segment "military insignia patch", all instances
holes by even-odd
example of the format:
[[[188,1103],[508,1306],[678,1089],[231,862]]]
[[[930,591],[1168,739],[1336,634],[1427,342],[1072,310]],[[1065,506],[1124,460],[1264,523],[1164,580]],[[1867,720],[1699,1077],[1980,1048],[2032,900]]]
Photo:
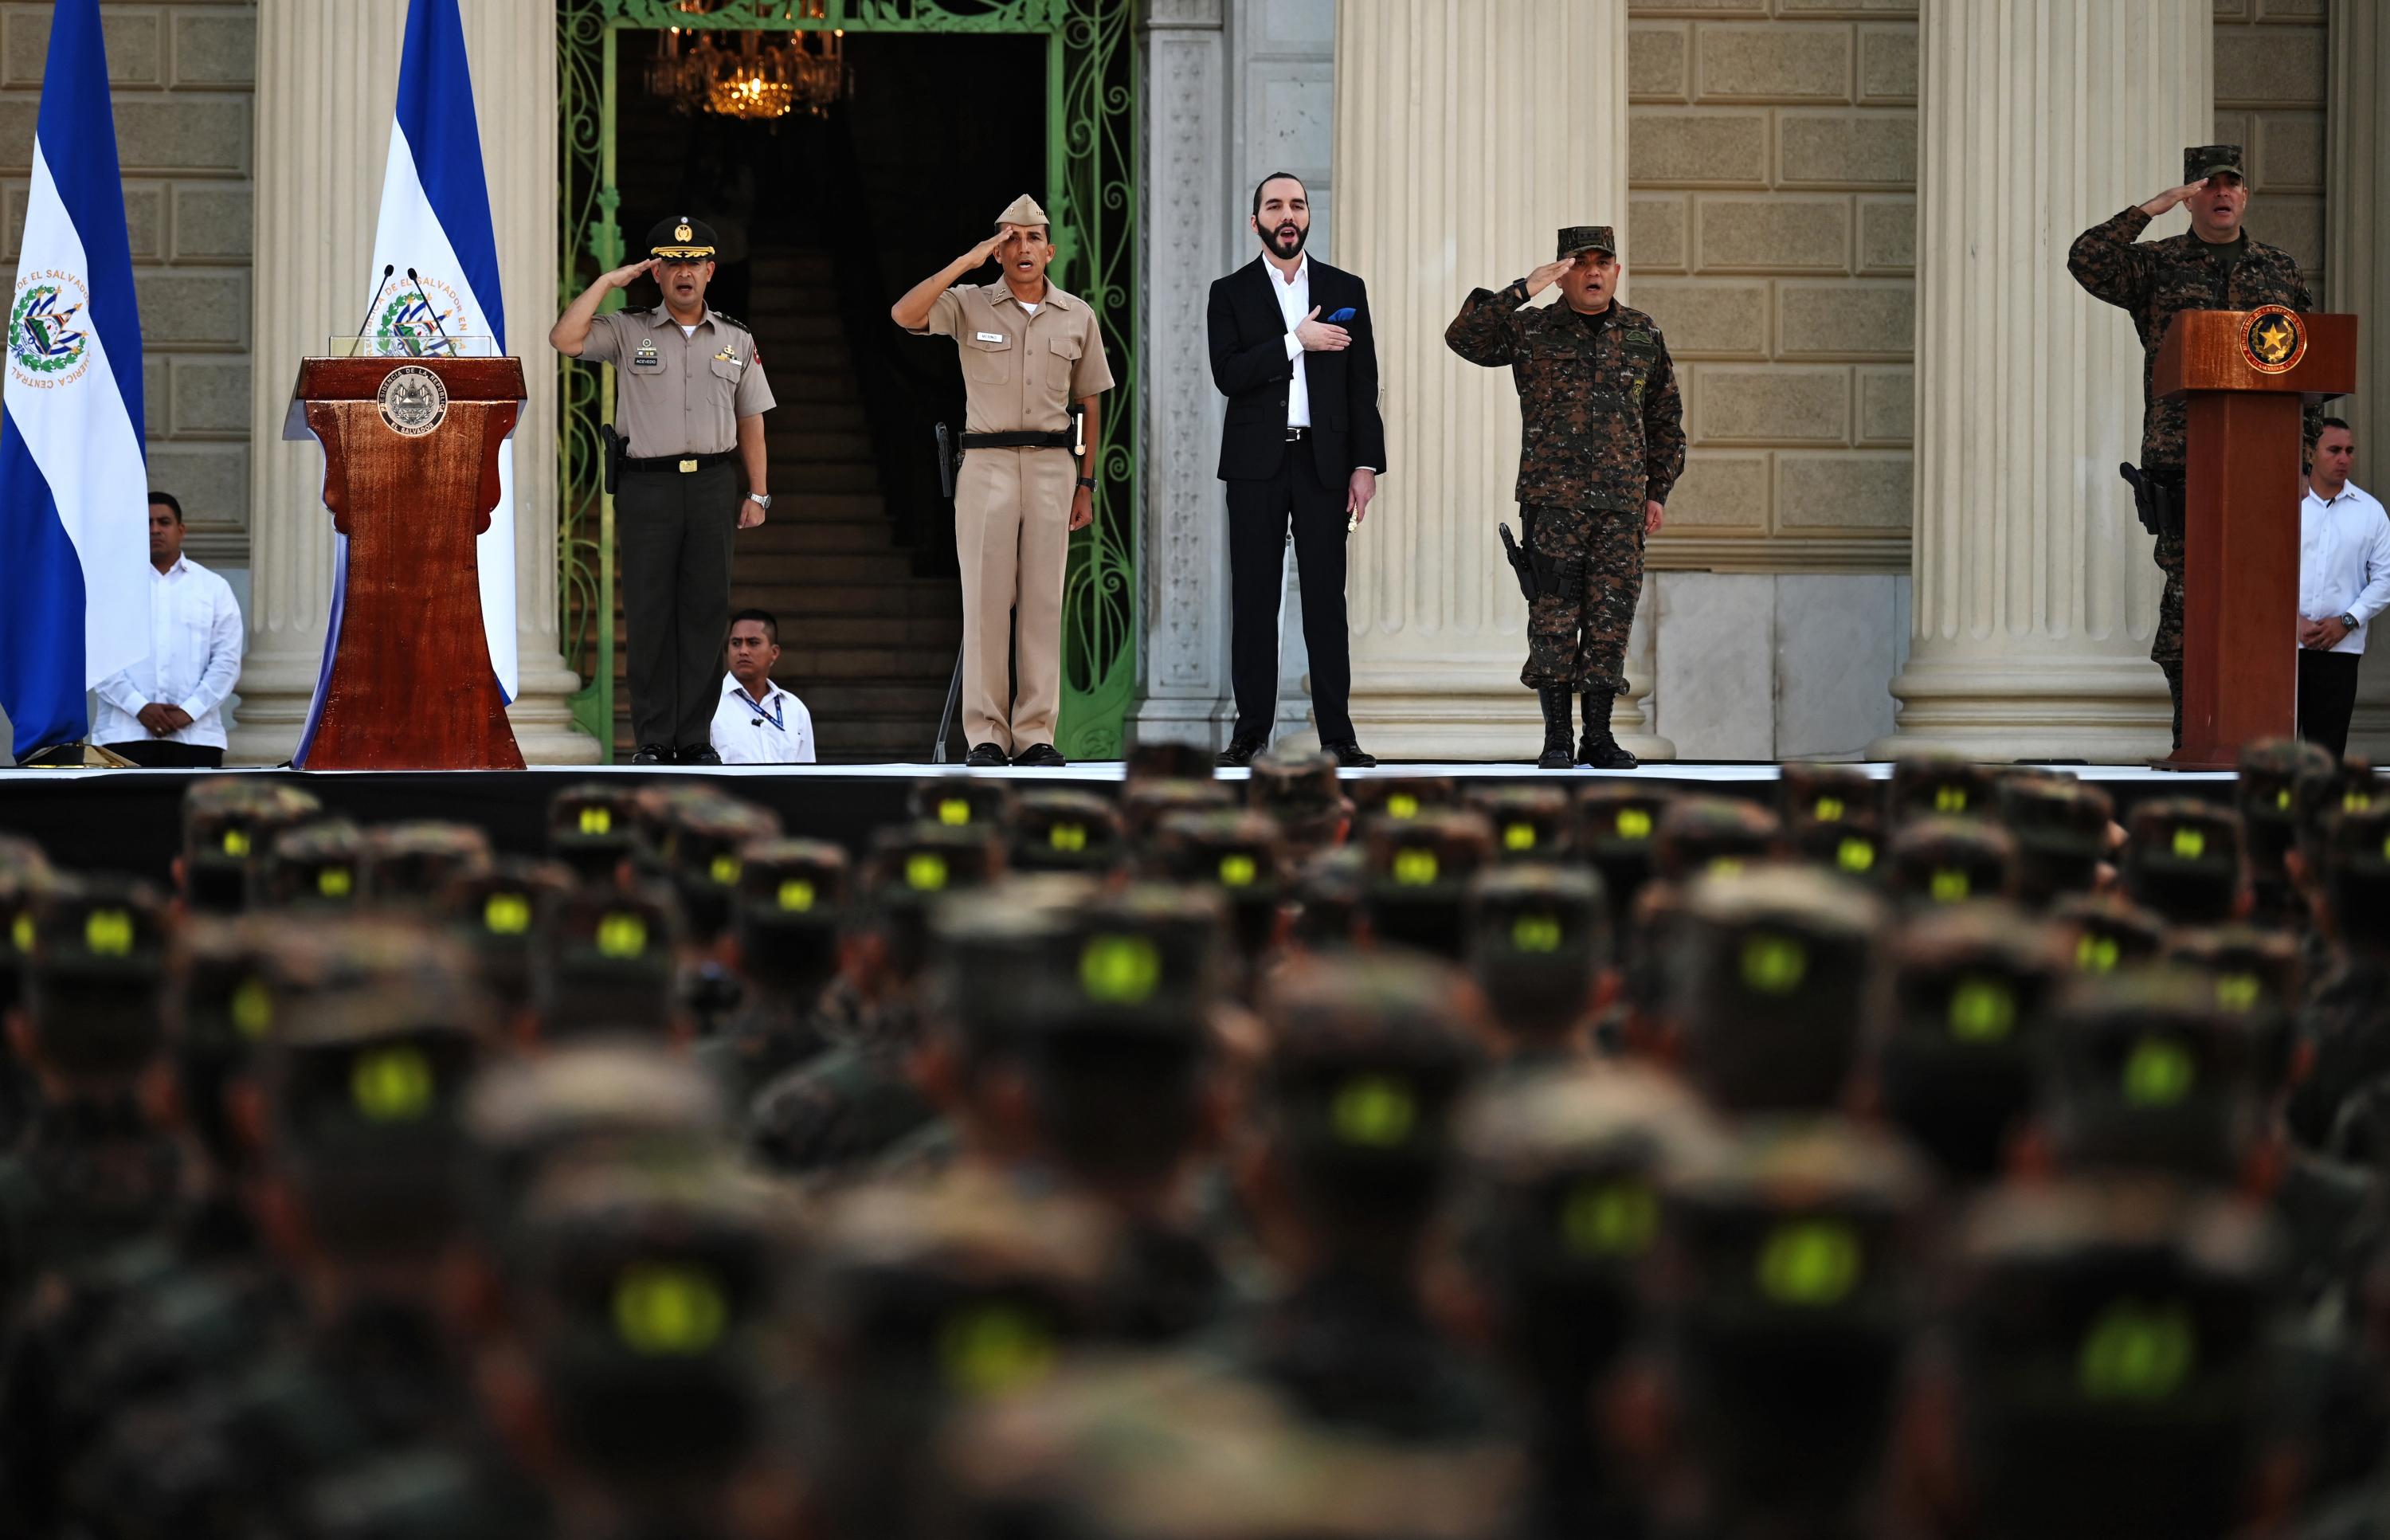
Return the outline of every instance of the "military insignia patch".
[[[2251,313],[2242,331],[2242,341],[2245,358],[2252,367],[2265,374],[2282,374],[2297,365],[2304,356],[2307,340],[2301,316],[2283,305],[2264,305]]]
[[[651,367],[660,367],[660,358],[656,345],[652,340],[642,340],[636,347],[632,362],[636,366]]]

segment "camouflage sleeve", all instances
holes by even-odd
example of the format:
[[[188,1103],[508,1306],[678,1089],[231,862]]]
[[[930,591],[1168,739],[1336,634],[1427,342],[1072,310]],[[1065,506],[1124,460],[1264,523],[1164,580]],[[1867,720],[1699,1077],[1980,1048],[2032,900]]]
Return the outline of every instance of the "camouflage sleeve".
[[[2085,290],[2105,302],[2132,310],[2140,303],[2146,285],[2146,266],[2135,243],[2152,219],[2136,205],[2083,232],[2074,242],[2068,257],[2069,272]]]
[[[1674,374],[1673,360],[1663,339],[1651,378],[1644,396],[1646,499],[1664,504],[1685,466],[1686,451],[1680,392]]]
[[[1516,314],[1524,298],[1517,284],[1497,293],[1481,288],[1472,290],[1445,335],[1448,348],[1468,362],[1488,367],[1504,366],[1513,363],[1520,333]]]

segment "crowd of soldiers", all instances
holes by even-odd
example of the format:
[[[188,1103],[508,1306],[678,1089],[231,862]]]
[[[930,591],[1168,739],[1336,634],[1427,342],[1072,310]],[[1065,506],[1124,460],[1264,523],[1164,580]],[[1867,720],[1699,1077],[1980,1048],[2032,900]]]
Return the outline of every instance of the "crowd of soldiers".
[[[2062,776],[1925,757],[1894,769],[1787,765],[1770,802],[1610,779],[1583,786],[1338,775],[1333,758],[1262,757],[1246,782],[1214,780],[1208,756],[1140,751],[1119,797],[934,777],[858,860],[715,789],[589,780],[552,799],[545,856],[501,853],[472,826],[349,823],[292,782],[226,776],[190,788],[173,890],[61,869],[28,841],[0,839],[0,1006],[7,1019],[0,1168],[0,1531],[32,1536],[547,1536],[576,1540],[1413,1540],[1611,1537],[2389,1535],[2390,805],[2367,765],[2285,741],[2252,749],[2228,795],[2137,802]]]

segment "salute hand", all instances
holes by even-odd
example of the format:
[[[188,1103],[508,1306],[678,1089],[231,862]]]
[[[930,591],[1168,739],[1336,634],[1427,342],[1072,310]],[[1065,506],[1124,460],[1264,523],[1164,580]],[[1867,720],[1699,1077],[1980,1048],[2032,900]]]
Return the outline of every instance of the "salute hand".
[[[1525,281],[1528,297],[1532,299],[1552,284],[1574,263],[1574,258],[1562,258],[1536,267],[1527,276]]]
[[[2153,217],[2161,215],[2184,203],[2203,190],[2206,185],[2206,178],[2180,186],[2156,195],[2139,206],[2143,212]]]
[[[612,289],[626,289],[633,281],[657,267],[659,259],[650,257],[640,262],[614,269],[605,275],[606,284]]]

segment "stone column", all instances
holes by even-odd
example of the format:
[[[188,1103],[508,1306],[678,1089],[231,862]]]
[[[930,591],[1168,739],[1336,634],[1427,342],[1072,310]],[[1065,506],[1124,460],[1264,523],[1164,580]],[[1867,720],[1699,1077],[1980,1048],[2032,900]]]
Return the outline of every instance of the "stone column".
[[[1474,368],[1445,349],[1443,332],[1471,287],[1497,287],[1549,258],[1556,229],[1578,222],[1626,226],[1626,3],[1613,0],[1341,0],[1337,20],[1335,160],[1339,263],[1368,280],[1376,314],[1390,468],[1368,522],[1352,541],[1348,593],[1353,640],[1353,713],[1362,743],[1382,758],[1465,760],[1531,759],[1540,739],[1536,697],[1520,685],[1526,613],[1495,533],[1497,520],[1517,521],[1512,495],[1520,441],[1518,408],[1508,372]],[[1630,649],[1629,693],[1613,716],[1622,740],[1645,758],[1673,757],[1672,745],[1638,732],[1651,679],[1644,648]]]
[[[352,328],[364,301],[397,85],[406,0],[261,0],[259,20],[252,430],[251,578],[248,645],[229,761],[278,763],[294,749],[320,665],[330,592],[331,519],[320,503],[322,454],[312,442],[284,443],[279,436],[298,359],[322,349],[327,336]],[[555,587],[555,375],[543,339],[556,303],[556,100],[553,5],[547,0],[483,0],[463,8],[478,118],[495,225],[511,348],[525,358],[530,402],[515,442],[520,696],[510,713],[527,760],[592,762],[596,741],[571,730],[562,697],[578,683],[558,657]]]
[[[2390,239],[2390,105],[2379,86],[2390,66],[2390,20],[2376,0],[2332,0],[2329,19],[2330,86],[2327,94],[2325,309],[2360,315],[2358,390],[2325,409],[2350,423],[2358,447],[2357,482],[2379,497],[2390,492],[2390,268],[2383,259]],[[2349,748],[2380,761],[2390,757],[2390,644],[2381,639],[2385,628],[2377,623],[2361,676]]]
[[[2173,182],[2183,147],[2213,136],[2211,0],[2142,0],[2127,6],[2021,0],[1999,6],[1926,0],[1921,15],[1913,620],[1911,659],[1890,688],[1901,703],[1895,733],[1871,747],[1877,756],[1932,747],[2002,760],[2049,757],[2127,763],[2167,751],[2170,711],[2163,676],[2147,657],[2160,582],[2116,465],[2139,458],[2140,349],[2127,315],[2087,296],[2065,270],[2077,233]],[[2183,227],[2178,212],[2159,224],[2160,236]]]

